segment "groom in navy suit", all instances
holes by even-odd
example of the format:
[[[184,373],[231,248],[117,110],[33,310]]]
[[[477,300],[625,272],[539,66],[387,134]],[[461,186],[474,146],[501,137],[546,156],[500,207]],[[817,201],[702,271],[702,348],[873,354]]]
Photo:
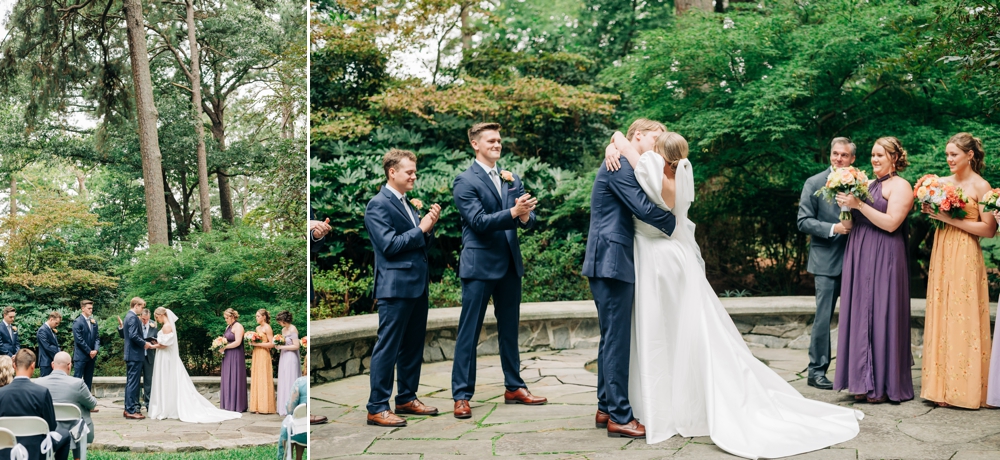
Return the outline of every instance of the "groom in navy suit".
[[[383,166],[388,182],[368,204],[363,220],[375,253],[374,296],[377,300],[379,323],[377,337],[370,363],[370,397],[367,406],[367,424],[388,427],[406,426],[406,421],[396,414],[436,415],[439,410],[425,405],[417,399],[416,392],[418,388],[427,323],[429,274],[427,253],[434,239],[432,231],[440,215],[440,205],[434,204],[422,219],[418,214],[423,205],[417,198],[407,198],[406,193],[413,189],[416,177],[416,157],[411,151],[392,149],[384,155]],[[398,382],[394,414],[389,405],[394,369]]]
[[[633,216],[669,235],[674,231],[675,219],[673,215],[656,207],[648,198],[638,184],[633,168],[625,161],[621,161],[618,170],[613,172],[603,163],[599,169],[593,186],[591,198],[591,217],[583,271],[583,275],[588,277],[590,286],[598,311],[601,336],[598,353],[598,409],[594,423],[599,428],[607,428],[608,437],[645,438],[645,427],[634,418],[628,398],[631,331],[635,275],[633,252]],[[626,136],[639,153],[652,150],[657,137],[666,130],[661,123],[645,119],[637,119],[630,127]]]
[[[130,310],[123,321],[124,357],[126,369],[125,409],[122,415],[128,419],[142,419],[146,418],[141,413],[140,388],[140,380],[145,359],[145,350],[150,349],[150,344],[145,341],[141,321],[138,316],[145,307],[146,303],[142,298],[134,297],[130,303]]]
[[[469,140],[477,156],[472,165],[455,179],[453,187],[454,201],[462,219],[462,249],[458,273],[462,283],[462,307],[455,349],[452,376],[452,396],[455,401],[454,414],[455,418],[471,418],[469,402],[475,391],[477,347],[488,303],[492,296],[497,324],[500,356],[506,390],[504,396],[505,403],[537,405],[546,403],[547,399],[531,395],[519,374],[520,366],[518,343],[519,310],[521,298],[521,282],[524,272],[517,233],[517,228],[531,228],[537,219],[533,211],[538,201],[526,193],[519,177],[497,165],[502,149],[499,123],[477,123],[468,130]]]

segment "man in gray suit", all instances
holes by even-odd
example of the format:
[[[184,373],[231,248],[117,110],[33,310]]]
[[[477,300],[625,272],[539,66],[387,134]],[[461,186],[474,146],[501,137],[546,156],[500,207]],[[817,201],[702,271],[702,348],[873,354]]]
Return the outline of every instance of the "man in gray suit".
[[[52,397],[53,403],[61,403],[74,404],[80,408],[82,416],[90,431],[87,438],[88,445],[93,442],[95,433],[94,425],[91,416],[91,410],[95,408],[98,403],[82,379],[71,376],[71,366],[72,360],[69,353],[60,351],[54,357],[52,363],[52,372],[47,376],[36,379],[35,383],[48,389]],[[60,422],[60,427],[68,429],[73,427],[68,424],[64,426]],[[74,458],[80,458],[79,453],[75,451]]]
[[[833,389],[832,383],[826,376],[831,357],[830,323],[839,293],[844,252],[849,231],[839,220],[840,209],[838,205],[816,196],[816,191],[823,187],[829,174],[833,169],[850,166],[855,159],[856,147],[848,137],[837,137],[831,141],[831,167],[807,179],[801,194],[797,219],[798,229],[810,235],[810,248],[807,271],[815,276],[815,295],[817,308],[811,334],[807,384],[820,389]]]
[[[142,378],[143,404],[149,411],[149,403],[151,391],[151,384],[156,351],[155,349],[149,349],[145,351],[145,359],[143,365]],[[150,322],[150,312],[148,308],[144,308],[140,317],[144,338],[156,338],[158,331],[155,322]]]

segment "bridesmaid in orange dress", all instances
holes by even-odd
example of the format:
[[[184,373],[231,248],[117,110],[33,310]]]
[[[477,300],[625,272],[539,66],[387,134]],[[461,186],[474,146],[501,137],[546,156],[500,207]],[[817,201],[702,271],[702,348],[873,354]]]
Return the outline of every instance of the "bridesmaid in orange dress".
[[[986,405],[991,350],[989,298],[986,269],[980,246],[980,238],[993,237],[997,230],[997,223],[992,213],[985,213],[978,201],[990,188],[990,184],[979,175],[984,165],[984,151],[969,133],[958,133],[950,139],[946,147],[947,162],[953,175],[943,179],[956,184],[963,189],[970,203],[965,219],[954,219],[946,214],[934,214],[927,204],[922,210],[932,218],[947,224],[935,232],[929,268],[924,339],[924,349],[921,397],[931,401],[942,407],[952,406],[975,409]]]
[[[273,333],[270,323],[270,313],[264,309],[259,309],[256,314],[257,323],[256,332],[264,338],[263,343],[254,343],[252,355],[250,396],[249,403],[249,412],[264,414],[276,414],[276,398],[274,384],[271,350],[274,346],[273,341]]]

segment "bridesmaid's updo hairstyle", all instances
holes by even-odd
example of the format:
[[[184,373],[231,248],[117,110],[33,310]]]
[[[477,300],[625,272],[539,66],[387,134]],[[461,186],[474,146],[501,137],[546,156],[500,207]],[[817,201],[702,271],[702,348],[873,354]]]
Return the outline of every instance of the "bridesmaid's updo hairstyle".
[[[239,316],[239,313],[235,310],[231,308],[227,308],[223,313],[224,318],[225,317],[232,317],[234,321],[238,320]]]
[[[907,157],[907,152],[903,148],[899,140],[896,137],[888,136],[886,137],[882,137],[876,140],[876,144],[882,146],[886,153],[892,160],[895,166],[895,171],[900,172],[905,170],[909,165]]]
[[[292,314],[288,311],[287,310],[280,312],[276,317],[277,322],[282,322],[287,324],[291,324],[293,319]]]
[[[675,171],[679,162],[683,159],[687,158],[689,154],[689,147],[687,142],[682,136],[675,132],[665,132],[658,137],[654,146],[654,151],[665,159],[666,163]]]
[[[259,314],[263,316],[265,320],[265,323],[270,323],[271,321],[270,313],[265,309],[262,308],[257,311],[257,314]]]
[[[964,152],[972,151],[973,157],[970,161],[971,168],[978,174],[983,169],[984,165],[985,152],[984,152],[981,140],[966,132],[961,132],[951,137],[947,143],[953,144]]]

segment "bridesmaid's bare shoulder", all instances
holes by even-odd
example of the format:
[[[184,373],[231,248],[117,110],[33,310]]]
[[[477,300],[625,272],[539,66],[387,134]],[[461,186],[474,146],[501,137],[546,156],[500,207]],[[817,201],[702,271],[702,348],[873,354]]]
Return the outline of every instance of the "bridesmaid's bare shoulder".
[[[898,175],[888,180],[888,184],[893,191],[898,190],[902,192],[912,193],[912,185],[905,179]]]

